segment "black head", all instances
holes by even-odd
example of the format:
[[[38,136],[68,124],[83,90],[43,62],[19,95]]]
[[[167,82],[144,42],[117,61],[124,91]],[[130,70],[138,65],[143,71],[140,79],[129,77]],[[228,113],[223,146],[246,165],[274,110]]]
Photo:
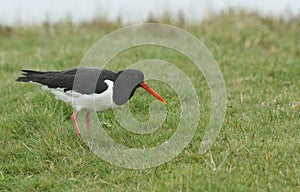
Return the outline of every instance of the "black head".
[[[118,76],[116,80],[115,81],[113,89],[113,100],[117,105],[121,105],[127,102],[133,95],[136,89],[142,85],[140,85],[143,81],[144,83],[144,75],[141,71],[133,69],[125,69],[127,70],[120,71],[118,72]]]
[[[134,95],[135,91],[138,87],[141,87],[147,91],[164,104],[166,104],[166,101],[156,92],[149,86],[144,82],[144,75],[141,71],[133,69],[129,69],[122,71],[118,72],[118,76],[116,80],[115,81],[113,89],[113,100],[117,105],[121,105],[125,103]]]

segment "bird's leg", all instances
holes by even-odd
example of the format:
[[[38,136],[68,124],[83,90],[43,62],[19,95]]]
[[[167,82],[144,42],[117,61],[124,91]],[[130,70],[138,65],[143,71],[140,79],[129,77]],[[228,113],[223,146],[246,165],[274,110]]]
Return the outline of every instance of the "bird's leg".
[[[90,111],[87,111],[86,114],[86,123],[87,129],[87,133],[90,134]]]
[[[78,127],[77,118],[78,111],[74,111],[73,115],[72,113],[72,118],[74,125],[76,134],[81,138],[80,135],[80,131]]]

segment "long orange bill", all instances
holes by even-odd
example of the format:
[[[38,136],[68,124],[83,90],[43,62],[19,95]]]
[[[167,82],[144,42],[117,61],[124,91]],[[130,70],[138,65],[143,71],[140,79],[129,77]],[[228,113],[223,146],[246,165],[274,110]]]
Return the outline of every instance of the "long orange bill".
[[[139,84],[141,85],[142,89],[143,88],[151,94],[157,99],[163,103],[164,104],[166,104],[166,101],[155,91],[149,86],[144,82],[143,82]]]

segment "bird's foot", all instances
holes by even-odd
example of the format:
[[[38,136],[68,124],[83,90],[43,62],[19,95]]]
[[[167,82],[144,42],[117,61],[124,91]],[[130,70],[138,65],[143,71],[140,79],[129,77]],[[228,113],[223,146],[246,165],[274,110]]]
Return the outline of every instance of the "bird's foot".
[[[85,143],[85,142],[81,136],[77,121],[77,117],[78,111],[74,111],[73,115],[72,113],[72,118],[74,125],[76,134],[80,139],[81,141]]]

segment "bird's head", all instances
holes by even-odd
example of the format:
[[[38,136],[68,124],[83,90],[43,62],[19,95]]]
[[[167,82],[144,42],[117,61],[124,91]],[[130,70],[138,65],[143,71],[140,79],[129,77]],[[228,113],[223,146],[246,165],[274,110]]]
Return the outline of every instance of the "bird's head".
[[[120,71],[117,73],[118,75],[116,80],[114,84],[113,93],[113,98],[114,102],[118,105],[121,105],[125,103],[133,96],[135,92],[138,87],[141,87],[147,91],[164,104],[166,104],[166,101],[155,91],[149,86],[148,86],[144,80],[144,75],[141,71],[134,69],[125,69],[127,70]]]

